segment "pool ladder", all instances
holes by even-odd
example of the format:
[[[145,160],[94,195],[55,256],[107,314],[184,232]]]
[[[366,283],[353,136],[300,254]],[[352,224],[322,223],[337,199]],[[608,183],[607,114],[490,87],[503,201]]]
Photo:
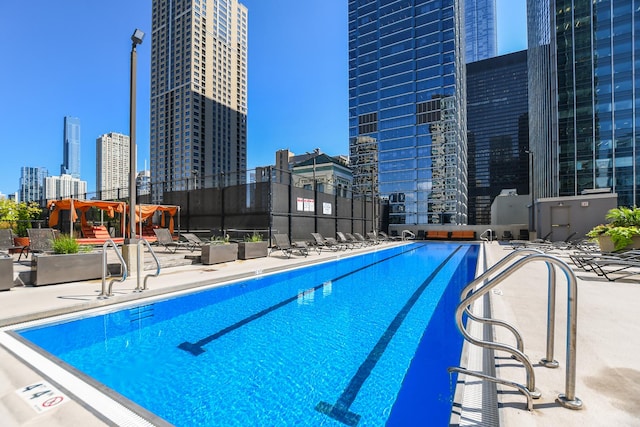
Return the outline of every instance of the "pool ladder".
[[[98,299],[105,299],[113,295],[112,289],[114,282],[123,282],[127,279],[128,273],[126,264],[119,248],[112,239],[108,239],[103,245],[102,270],[102,288]],[[141,292],[147,289],[147,281],[149,277],[155,277],[159,276],[161,269],[160,262],[155,253],[146,239],[139,239],[136,245],[137,255],[137,284],[134,292]],[[122,276],[111,280],[107,287],[106,278],[108,276],[107,259],[107,250],[110,245],[113,248],[120,262],[122,270]],[[157,267],[156,272],[152,274],[148,274],[144,277],[143,286],[139,286],[141,282],[142,266],[141,260],[143,259],[141,251],[141,245],[146,245],[153,257]]]
[[[542,396],[535,386],[535,377],[533,366],[524,351],[524,345],[521,335],[512,325],[500,320],[477,317],[469,310],[472,304],[523,266],[529,263],[541,261],[546,263],[549,272],[548,281],[548,303],[546,357],[539,362],[547,368],[555,368],[560,365],[553,358],[554,346],[556,288],[556,272],[554,266],[558,267],[565,274],[568,283],[567,338],[565,393],[558,395],[557,401],[561,406],[571,409],[582,409],[582,402],[575,394],[576,368],[577,298],[577,280],[571,268],[562,260],[533,248],[526,248],[509,254],[466,286],[461,292],[461,301],[456,310],[456,322],[459,330],[465,339],[472,344],[488,349],[504,351],[524,365],[526,372],[526,385],[495,377],[479,372],[471,371],[461,367],[450,367],[448,372],[457,372],[518,389],[527,399],[527,410],[533,410],[533,400]],[[466,314],[469,320],[504,327],[513,334],[516,340],[516,347],[497,342],[480,340],[470,335],[465,326],[463,318]],[[510,262],[511,264],[498,274],[494,274]],[[512,262],[516,257],[526,256]]]

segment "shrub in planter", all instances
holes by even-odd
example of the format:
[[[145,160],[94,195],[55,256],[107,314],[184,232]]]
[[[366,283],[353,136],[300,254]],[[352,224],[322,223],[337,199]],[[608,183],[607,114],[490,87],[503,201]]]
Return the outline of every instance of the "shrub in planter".
[[[268,254],[268,242],[262,240],[261,234],[257,233],[253,233],[253,234],[245,236],[244,242],[238,242],[238,258],[243,260],[262,257],[266,257]]]
[[[609,210],[605,218],[608,222],[607,224],[600,224],[591,229],[586,235],[593,240],[601,239],[606,236],[613,242],[613,251],[618,251],[626,248],[632,244],[635,237],[640,237],[640,208],[631,208],[621,207]],[[607,249],[601,248],[604,252]]]

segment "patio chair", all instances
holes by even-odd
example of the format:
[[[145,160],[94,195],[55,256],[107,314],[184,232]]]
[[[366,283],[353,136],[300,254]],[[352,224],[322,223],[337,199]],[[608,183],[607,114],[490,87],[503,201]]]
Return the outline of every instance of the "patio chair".
[[[24,246],[16,246],[14,243],[14,237],[13,233],[11,229],[0,229],[0,251],[8,253],[12,250],[22,250]]]
[[[193,233],[182,233],[181,236],[185,238],[189,244],[189,248],[192,252],[196,249],[201,247],[205,242],[202,241],[198,236]]]
[[[403,239],[399,236],[390,236],[386,233],[382,231],[379,231],[378,233],[384,240],[389,241],[396,241],[401,240]]]
[[[356,245],[361,246],[359,243],[352,241],[346,237],[346,235],[342,232],[338,232],[336,233],[337,237],[337,241],[348,249],[352,249],[356,247]]]
[[[56,231],[51,228],[47,228],[37,229],[31,228],[27,230],[30,244],[22,248],[18,260],[19,261],[24,253],[26,258],[29,254],[49,252],[53,251],[53,242],[56,237]]]
[[[367,241],[362,234],[358,233],[345,233],[345,236],[351,241],[355,243],[353,244],[358,244],[360,247],[365,246],[370,244],[371,243]]]
[[[375,232],[367,232],[367,236],[366,239],[373,244],[379,244],[383,241],[379,239]],[[356,237],[358,237],[358,233],[355,233]]]
[[[331,238],[325,238],[319,233],[310,233],[314,239],[314,245],[319,254],[322,249],[327,249],[335,252],[343,248],[335,239]]]
[[[269,255],[274,251],[281,250],[289,259],[293,252],[297,252],[301,255],[308,256],[308,246],[306,242],[296,241],[291,243],[287,234],[273,234],[273,243],[271,249],[268,254]]]
[[[184,248],[189,249],[192,253],[194,249],[190,243],[181,241],[175,241],[172,236],[168,229],[164,228],[154,228],[153,231],[156,236],[158,244],[163,246],[167,251],[171,253],[175,253],[179,248]]]

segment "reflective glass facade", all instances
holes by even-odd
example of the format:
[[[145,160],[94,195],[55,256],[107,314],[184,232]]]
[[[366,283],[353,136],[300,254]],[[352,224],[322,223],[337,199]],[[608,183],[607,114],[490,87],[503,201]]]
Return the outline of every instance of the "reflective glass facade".
[[[496,196],[504,189],[515,189],[519,195],[529,194],[529,158],[527,76],[527,51],[522,51],[467,64],[467,114],[469,163],[468,167],[469,187],[469,224],[491,224],[491,204]]]
[[[497,55],[496,6],[496,0],[465,0],[465,60],[467,63],[474,62],[493,57]]]
[[[64,121],[63,159],[60,173],[70,175],[74,178],[80,178],[80,118],[65,116]]]
[[[546,143],[557,147],[557,156],[551,158],[555,168],[547,177],[557,182],[556,195],[565,196],[577,195],[588,189],[610,188],[617,193],[619,205],[631,206],[638,204],[637,183],[640,178],[638,172],[639,156],[636,146],[640,121],[639,97],[640,79],[635,71],[640,60],[640,12],[637,1],[629,0],[558,0],[551,2],[550,43],[549,53],[552,90],[557,93],[556,123],[552,122]],[[530,20],[543,15],[542,6],[531,0]]]
[[[463,62],[462,17],[462,3],[455,0],[349,0],[349,129],[351,142],[366,136],[378,141],[378,190],[381,197],[389,200],[389,224],[467,223],[467,164],[465,94],[465,67]]]

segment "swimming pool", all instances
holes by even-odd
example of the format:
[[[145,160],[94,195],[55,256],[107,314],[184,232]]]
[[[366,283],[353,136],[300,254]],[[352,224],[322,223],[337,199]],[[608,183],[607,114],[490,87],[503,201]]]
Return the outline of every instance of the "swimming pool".
[[[265,426],[314,425],[322,426],[441,425],[448,423],[456,378],[448,375],[447,368],[459,363],[462,339],[452,318],[461,288],[475,276],[478,245],[428,244],[416,243],[235,283],[185,295],[163,299],[77,319],[68,319],[54,324],[18,330],[18,334],[64,362],[177,426],[214,425]]]

